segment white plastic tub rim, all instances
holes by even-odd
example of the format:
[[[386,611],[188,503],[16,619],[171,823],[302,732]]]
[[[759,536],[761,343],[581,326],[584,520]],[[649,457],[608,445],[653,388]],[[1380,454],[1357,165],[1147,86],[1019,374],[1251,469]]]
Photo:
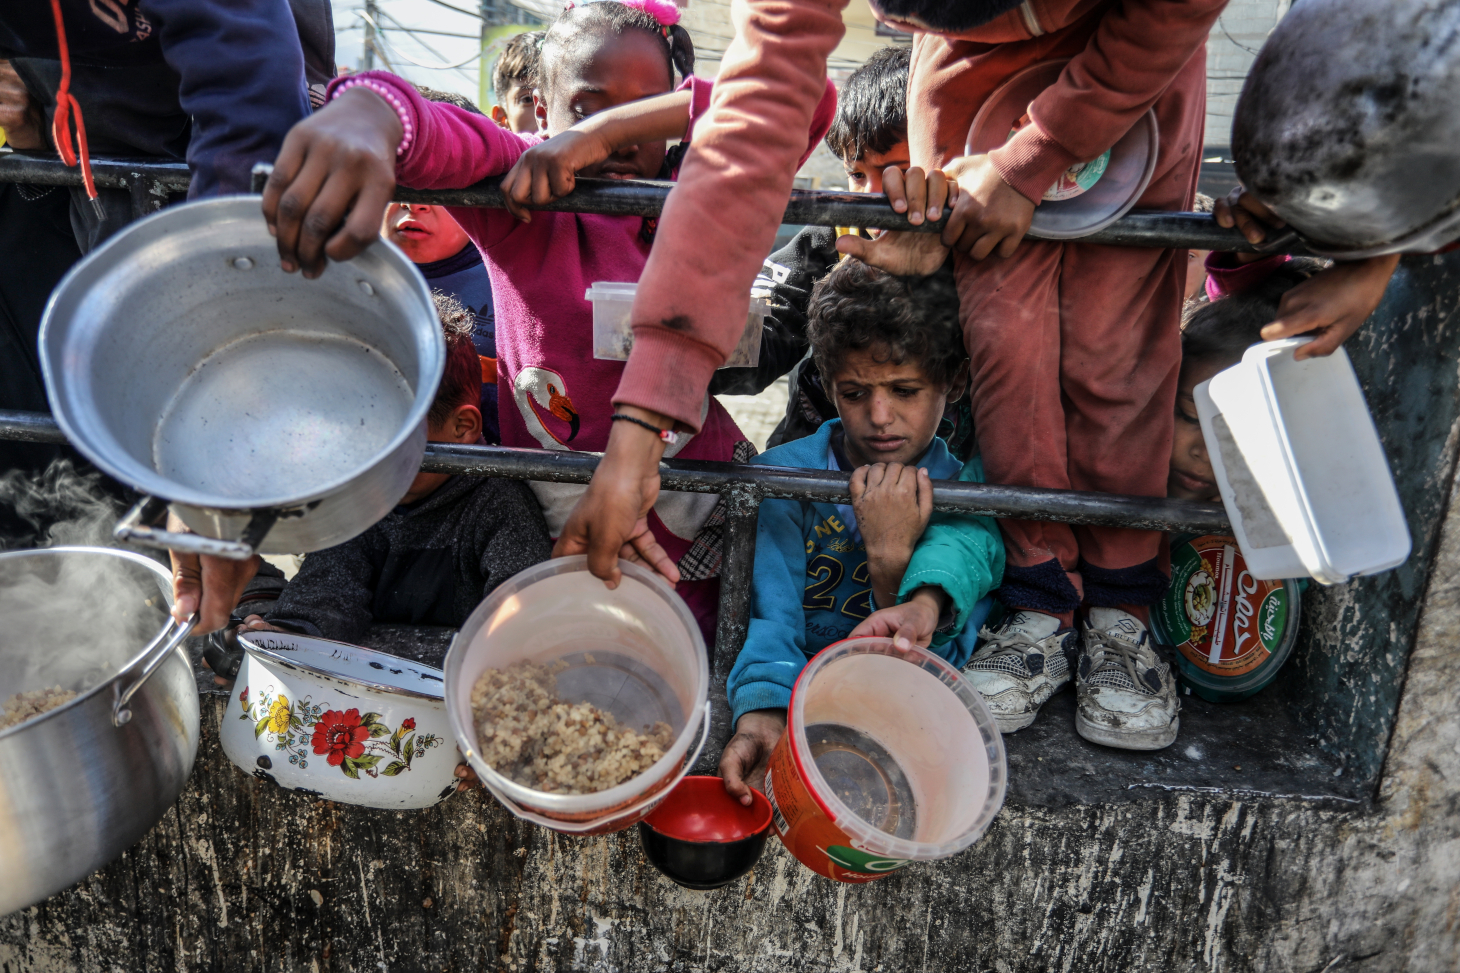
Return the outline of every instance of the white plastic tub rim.
[[[1257,344],[1248,349],[1241,362],[1195,388],[1195,398],[1205,440],[1223,501],[1252,576],[1266,581],[1309,576],[1324,584],[1338,584],[1353,577],[1386,571],[1404,562],[1412,548],[1409,531],[1383,448],[1352,365],[1341,347],[1330,356],[1295,362],[1292,352],[1313,339],[1302,337]]]
[[[633,344],[631,316],[638,283],[599,281],[591,284],[585,291],[585,299],[593,305],[593,333],[594,357],[603,360],[627,360]],[[720,368],[753,367],[758,364],[766,318],[771,314],[770,289],[754,287],[750,291],[746,328]]]
[[[503,582],[469,617],[453,640],[444,665],[446,706],[458,746],[487,789],[517,816],[561,831],[589,832],[622,818],[646,814],[689,770],[695,759],[686,759],[691,744],[698,739],[697,756],[708,735],[708,657],[698,625],[687,605],[657,574],[639,565],[619,560],[623,577],[618,588],[611,591],[587,571],[587,556],[577,555],[544,561]],[[605,628],[623,624],[639,641],[639,648],[653,658],[636,660],[654,668],[676,694],[684,718],[664,756],[642,774],[612,788],[588,794],[549,793],[526,787],[499,773],[481,758],[470,702],[472,689],[483,670],[522,660],[547,663],[574,652],[550,633],[530,652],[522,636],[538,626],[534,619],[565,625],[579,599],[596,596],[602,590],[597,608]],[[522,597],[542,581],[540,591],[565,583],[583,588],[557,592],[555,604],[533,606],[537,592]]]

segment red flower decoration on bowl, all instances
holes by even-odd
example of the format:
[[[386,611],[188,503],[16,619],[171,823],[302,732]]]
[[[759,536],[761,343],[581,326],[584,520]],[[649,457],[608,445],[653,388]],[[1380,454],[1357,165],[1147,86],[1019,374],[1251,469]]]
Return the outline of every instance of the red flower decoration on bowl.
[[[416,721],[412,716],[404,720],[401,727],[405,730],[414,730],[416,727]]]
[[[365,753],[365,743],[370,737],[370,730],[362,724],[359,711],[353,708],[343,712],[332,710],[326,711],[315,726],[311,742],[315,755],[328,755],[327,762],[332,766],[340,766],[346,758],[357,759]]]

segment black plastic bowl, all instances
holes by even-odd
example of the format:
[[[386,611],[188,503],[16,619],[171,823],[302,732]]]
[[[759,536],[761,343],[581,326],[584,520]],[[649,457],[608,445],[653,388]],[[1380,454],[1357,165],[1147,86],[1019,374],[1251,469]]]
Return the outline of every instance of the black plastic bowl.
[[[762,854],[771,827],[772,807],[763,794],[753,790],[753,803],[746,807],[726,793],[722,779],[714,776],[687,776],[639,826],[644,852],[651,863],[668,878],[687,889],[708,890],[719,888],[748,873]]]

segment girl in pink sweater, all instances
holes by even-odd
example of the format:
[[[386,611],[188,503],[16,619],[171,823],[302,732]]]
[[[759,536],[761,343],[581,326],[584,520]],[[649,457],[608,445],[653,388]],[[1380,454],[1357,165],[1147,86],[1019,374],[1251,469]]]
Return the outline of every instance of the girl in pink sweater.
[[[613,178],[673,178],[678,163],[667,154],[665,138],[691,136],[695,120],[708,109],[711,84],[692,76],[694,51],[671,3],[604,1],[566,9],[544,37],[537,113],[552,141],[502,130],[484,116],[420,98],[413,86],[388,72],[371,72],[334,81],[329,90],[331,104],[291,131],[265,195],[265,213],[285,252],[296,252],[307,277],[323,272],[325,255],[346,260],[370,242],[396,182],[418,189],[460,188],[512,169],[530,148],[542,146],[509,176],[505,187],[523,203],[566,192],[562,185],[534,187],[533,174],[571,157],[578,175]],[[583,293],[595,281],[637,282],[650,252],[656,220],[524,210],[492,209],[449,209],[486,258],[496,304],[499,404],[503,445],[601,452],[607,444],[624,363],[593,358],[591,308]],[[717,501],[715,495],[663,493],[645,516],[633,548],[671,579]],[[686,459],[733,460],[744,437],[719,402],[702,393],[697,434],[683,433],[665,454]],[[719,582],[702,569],[680,583],[679,588],[711,639]],[[583,486],[534,484],[555,536]],[[832,92],[819,111],[806,154],[824,134],[835,106]],[[343,228],[334,232],[347,206],[353,207]],[[673,95],[676,70],[685,80]],[[602,112],[592,125],[573,126]]]

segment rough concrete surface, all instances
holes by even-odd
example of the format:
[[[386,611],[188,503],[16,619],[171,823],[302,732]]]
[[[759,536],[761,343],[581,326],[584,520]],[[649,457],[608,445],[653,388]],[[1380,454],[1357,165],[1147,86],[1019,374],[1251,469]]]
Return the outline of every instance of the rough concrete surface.
[[[868,886],[838,886],[811,875],[773,843],[750,877],[716,893],[687,892],[662,879],[641,857],[636,832],[591,839],[567,839],[522,823],[473,793],[421,812],[377,812],[309,800],[240,774],[222,757],[216,731],[223,699],[214,696],[198,768],[180,804],[139,846],[70,891],[0,921],[0,972],[13,973],[72,970],[809,970],[1107,970],[1460,971],[1460,718],[1453,691],[1460,679],[1460,510],[1451,505],[1379,792],[1369,810],[1337,811],[1302,801],[1196,792],[1154,793],[1148,802],[1042,809],[1007,807],[985,839],[955,860],[909,868]]]

